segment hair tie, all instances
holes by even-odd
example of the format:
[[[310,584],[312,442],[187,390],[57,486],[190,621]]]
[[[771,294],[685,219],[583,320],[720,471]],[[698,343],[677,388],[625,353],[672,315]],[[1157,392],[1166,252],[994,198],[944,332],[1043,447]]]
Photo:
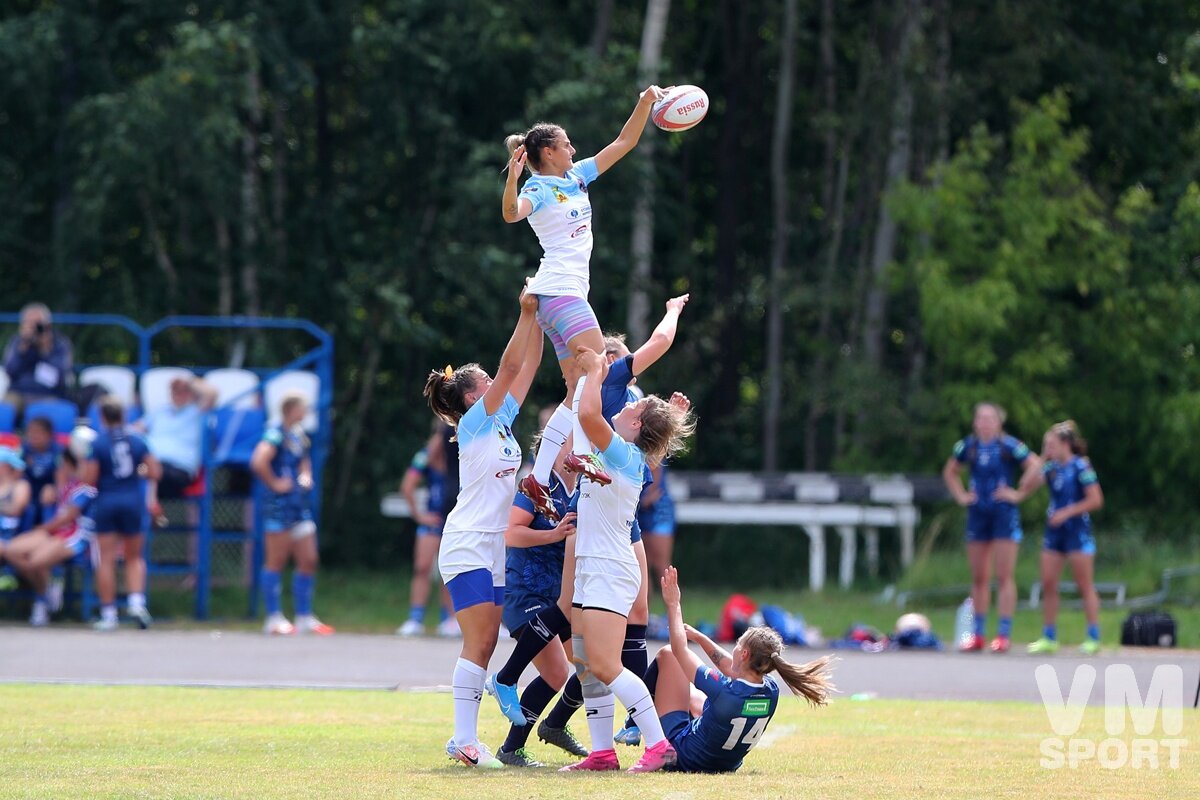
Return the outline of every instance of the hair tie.
[[[445,368],[443,373],[446,380],[453,380],[455,372],[452,366],[448,364]]]

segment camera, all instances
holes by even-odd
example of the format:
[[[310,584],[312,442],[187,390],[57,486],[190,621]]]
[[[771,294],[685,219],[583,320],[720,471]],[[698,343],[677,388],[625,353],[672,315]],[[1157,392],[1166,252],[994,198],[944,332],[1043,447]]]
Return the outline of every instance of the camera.
[[[36,335],[41,336],[48,330],[48,325],[44,322],[40,321],[35,324],[34,328]]]

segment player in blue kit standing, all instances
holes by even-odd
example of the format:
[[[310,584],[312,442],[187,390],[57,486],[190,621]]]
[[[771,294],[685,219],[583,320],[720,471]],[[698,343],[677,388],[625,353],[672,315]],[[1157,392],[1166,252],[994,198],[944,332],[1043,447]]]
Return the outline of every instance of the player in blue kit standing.
[[[142,437],[125,428],[125,407],[115,398],[109,395],[100,402],[100,414],[104,428],[93,441],[83,471],[83,482],[96,486],[97,494],[90,511],[99,551],[99,564],[96,570],[96,589],[101,605],[101,618],[93,627],[98,631],[113,631],[119,626],[116,599],[116,562],[119,549],[123,552],[128,613],[143,630],[150,626],[152,619],[146,607],[146,568],[144,556],[145,530],[148,509],[157,504],[153,485],[161,475],[161,467]],[[150,481],[150,490],[143,484]]]
[[[523,290],[520,297],[521,315],[502,356],[494,380],[477,363],[430,373],[423,392],[433,412],[456,430],[459,450],[459,491],[457,503],[446,519],[439,558],[439,568],[452,600],[464,640],[452,675],[454,733],[446,745],[446,754],[469,767],[498,768],[504,767],[478,739],[478,717],[489,661],[496,646],[505,596],[505,530],[516,487],[516,473],[522,462],[521,447],[511,428],[542,358],[542,336],[536,325],[537,298]]]
[[[417,523],[413,554],[413,575],[411,580],[409,617],[396,631],[398,636],[408,637],[424,635],[425,601],[429,593],[432,567],[436,562],[442,536],[444,497],[447,461],[441,428],[444,424],[438,421],[432,434],[424,446],[413,458],[401,484],[400,490],[409,507],[410,517]],[[453,609],[448,590],[443,584],[440,589],[441,617],[437,630],[438,636],[456,639],[461,633],[452,615]],[[428,492],[424,511],[418,505],[417,489],[423,481]]]
[[[1045,464],[1042,470],[1023,480],[1019,488],[1004,493],[1010,502],[1019,503],[1044,483],[1049,487],[1050,495],[1041,561],[1041,571],[1044,625],[1043,636],[1028,646],[1030,653],[1055,653],[1059,648],[1056,625],[1059,602],[1058,583],[1065,563],[1069,562],[1083,602],[1087,624],[1086,637],[1079,650],[1088,656],[1099,652],[1099,600],[1094,581],[1094,562],[1095,548],[1090,513],[1103,507],[1104,499],[1096,472],[1086,455],[1087,446],[1073,420],[1066,420],[1051,427],[1044,437]]]
[[[667,611],[671,647],[662,649],[655,659],[659,672],[653,698],[663,729],[676,750],[676,760],[669,770],[716,773],[737,771],[765,731],[779,703],[779,686],[769,673],[777,673],[790,690],[814,706],[825,705],[834,688],[828,672],[833,659],[827,656],[799,666],[784,659],[782,638],[769,627],[749,627],[730,654],[684,624],[677,570],[668,566],[661,580],[662,594]],[[716,668],[706,667],[688,647],[689,637],[702,646]],[[704,696],[703,705],[696,714],[690,688],[693,684]]]
[[[317,532],[311,509],[312,476],[309,439],[303,428],[303,421],[308,412],[308,400],[302,393],[288,392],[281,402],[280,423],[267,429],[251,456],[250,469],[266,488],[263,513],[265,549],[261,583],[267,615],[264,624],[264,633],[269,635],[312,634],[324,636],[334,634],[334,628],[321,621],[314,613],[315,573],[319,562]],[[295,623],[290,622],[282,612],[281,601],[282,572],[291,557],[295,567],[292,584]]]
[[[974,433],[958,442],[943,469],[944,482],[956,502],[968,508],[966,537],[969,566],[971,571],[975,629],[969,640],[959,645],[961,651],[983,651],[990,599],[990,571],[994,562],[998,586],[997,599],[999,622],[997,634],[989,646],[993,652],[1007,652],[1010,646],[1012,616],[1015,611],[1017,590],[1013,577],[1019,544],[1023,536],[1018,510],[1013,503],[1005,499],[1005,490],[1015,486],[1014,473],[1019,466],[1022,470],[1021,482],[1037,474],[1043,462],[1023,442],[1003,432],[1004,410],[994,402],[978,403],[974,410]],[[965,489],[960,476],[965,469],[969,474],[969,485]]]
[[[588,191],[590,184],[636,148],[655,102],[665,96],[665,90],[651,85],[640,93],[637,105],[617,137],[594,156],[576,163],[573,159],[576,152],[565,130],[559,125],[539,122],[526,132],[511,135],[504,141],[510,157],[502,200],[502,218],[510,224],[527,218],[544,252],[528,291],[539,296],[538,323],[552,342],[566,385],[567,395],[541,433],[549,453],[521,483],[522,490],[533,499],[539,512],[552,517],[553,511],[546,487],[554,454],[572,434],[572,397],[581,374],[575,362],[576,348],[583,345],[595,352],[603,352],[601,328],[587,298],[590,287],[590,259],[593,247],[593,211]],[[606,477],[594,460],[585,457],[574,465],[596,478]],[[528,165],[530,176],[518,193],[518,180]]]

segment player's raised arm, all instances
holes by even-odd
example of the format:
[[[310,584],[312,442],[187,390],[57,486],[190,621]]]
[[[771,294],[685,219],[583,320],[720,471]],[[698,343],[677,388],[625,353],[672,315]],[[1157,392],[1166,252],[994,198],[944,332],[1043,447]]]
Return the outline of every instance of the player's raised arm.
[[[676,335],[679,318],[690,297],[689,293],[667,300],[665,314],[646,342],[633,353],[632,371],[635,376],[639,375],[661,358],[671,347]]]
[[[598,174],[604,173],[636,147],[648,120],[654,103],[666,96],[666,90],[652,84],[640,93],[638,103],[616,139],[596,154],[595,161]]]
[[[666,607],[671,649],[685,675],[691,680],[703,665],[699,658],[690,650],[681,608],[681,594],[678,582],[678,574],[675,567],[668,565],[661,579],[662,597]]]
[[[582,346],[578,348],[577,363],[587,377],[579,405],[579,421],[584,432],[593,446],[602,452],[607,450],[615,431],[604,418],[602,411],[601,388],[605,365],[604,355]]]
[[[529,216],[533,209],[533,203],[528,198],[518,198],[517,186],[519,178],[526,165],[526,155],[522,137],[517,133],[505,140],[510,150],[510,159],[507,166],[507,175],[502,200],[502,217],[506,223],[516,223]]]

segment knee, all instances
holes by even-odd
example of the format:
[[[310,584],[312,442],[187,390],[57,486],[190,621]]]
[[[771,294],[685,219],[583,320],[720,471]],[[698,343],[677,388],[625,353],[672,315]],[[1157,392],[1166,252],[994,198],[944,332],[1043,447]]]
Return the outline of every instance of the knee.
[[[565,684],[569,676],[569,665],[564,661],[557,661],[548,667],[544,673],[540,673],[544,681],[556,691],[561,690]]]

